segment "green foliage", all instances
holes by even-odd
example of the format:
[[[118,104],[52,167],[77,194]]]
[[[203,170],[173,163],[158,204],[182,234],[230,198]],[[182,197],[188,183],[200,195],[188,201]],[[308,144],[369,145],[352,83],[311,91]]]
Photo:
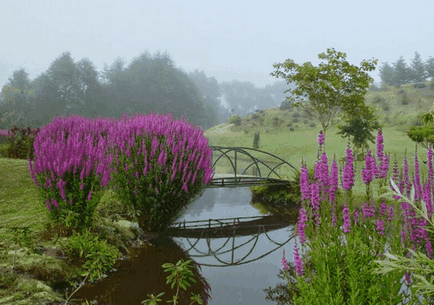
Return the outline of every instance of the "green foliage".
[[[378,95],[374,97],[373,102],[375,104],[383,103],[385,100],[384,98],[379,95]]]
[[[28,126],[27,129],[21,129],[14,126],[11,130],[14,134],[14,135],[9,136],[7,141],[8,145],[5,153],[5,157],[19,159],[23,159],[27,160],[30,157],[33,161],[34,157],[34,147],[33,145],[38,129],[31,129]]]
[[[311,123],[309,126],[313,128],[317,126],[316,125],[315,123]]]
[[[384,110],[382,111],[386,111],[390,110],[390,109],[389,105],[383,105],[382,109]]]
[[[406,94],[406,91],[404,89],[400,89],[398,92],[398,94]]]
[[[235,126],[240,126],[242,121],[241,122],[241,118],[237,115],[233,115],[229,117],[228,122],[230,124],[235,124]]]
[[[430,142],[432,147],[434,143],[434,126],[432,125],[425,125],[421,126],[411,126],[407,132],[407,135],[412,141],[417,143],[421,145],[423,147],[427,149]]]
[[[433,90],[434,90],[434,77],[430,85],[430,89]]]
[[[340,130],[337,134],[340,134],[343,138],[353,136],[352,142],[355,146],[357,152],[358,149],[368,148],[367,140],[368,140],[374,143],[374,136],[370,133],[374,130],[377,130],[381,128],[377,117],[373,115],[373,108],[368,106],[368,109],[362,112],[357,116],[351,117],[345,121],[346,125],[337,125]]]
[[[421,88],[425,88],[426,86],[426,84],[424,83],[415,83],[417,84],[413,84],[413,88],[417,88],[415,89]]]
[[[406,105],[410,103],[408,102],[412,102],[411,101],[407,96],[404,92],[404,94],[402,98],[401,103],[402,105]]]
[[[379,91],[379,88],[374,85],[371,85],[369,88],[369,90],[374,91]]]
[[[290,131],[294,131],[294,128],[292,127],[291,126]]]
[[[287,110],[291,108],[290,102],[288,101],[283,101],[280,106],[279,109],[282,110]]]
[[[114,266],[115,262],[121,255],[119,251],[116,247],[107,244],[106,240],[100,241],[97,237],[87,231],[83,234],[78,234],[74,232],[72,237],[69,238],[63,243],[59,241],[62,251],[72,260],[83,265],[81,266],[88,271],[82,273],[81,276],[85,276],[89,275],[91,281],[101,278],[103,274],[109,270]]]
[[[350,65],[345,59],[346,53],[336,52],[333,48],[329,48],[326,55],[324,52],[318,55],[319,59],[328,59],[328,64],[320,64],[319,67],[315,67],[309,62],[304,63],[303,66],[297,65],[291,59],[287,59],[283,64],[277,64],[272,66],[278,69],[269,75],[277,77],[283,77],[289,82],[295,82],[298,88],[293,90],[289,89],[285,91],[300,97],[308,96],[309,100],[305,106],[298,100],[292,97],[287,97],[287,101],[293,101],[292,106],[296,108],[301,108],[309,115],[317,118],[321,121],[324,133],[329,128],[331,115],[325,115],[334,112],[342,112],[349,116],[356,115],[354,108],[364,108],[364,103],[363,99],[369,86],[374,80],[361,70],[371,71],[375,69],[376,60],[370,63],[364,61],[361,63],[362,69],[356,66]],[[292,71],[289,74],[279,71],[282,67],[286,72]]]
[[[173,301],[166,301],[171,304],[172,302],[176,305],[178,300],[179,289],[180,287],[185,291],[187,288],[187,286],[190,286],[189,281],[196,283],[193,273],[188,268],[194,268],[188,264],[192,261],[190,260],[184,262],[183,260],[179,260],[176,265],[169,263],[163,264],[162,266],[165,270],[165,272],[171,272],[171,275],[167,276],[167,284],[171,283],[171,288],[173,289],[175,285],[177,286],[176,293],[173,297]],[[162,300],[158,298],[162,296],[166,293],[162,292],[156,296],[148,294],[147,296],[151,298],[143,301],[142,300],[141,304],[155,305]],[[202,300],[200,295],[196,295],[193,293],[191,293],[191,301],[190,305],[196,302],[199,304],[203,304],[203,300]]]

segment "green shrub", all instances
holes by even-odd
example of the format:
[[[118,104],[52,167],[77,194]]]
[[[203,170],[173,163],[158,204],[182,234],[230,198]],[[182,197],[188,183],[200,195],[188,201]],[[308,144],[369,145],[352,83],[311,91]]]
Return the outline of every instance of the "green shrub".
[[[287,110],[291,108],[290,103],[289,101],[286,101],[282,102],[279,108],[281,110]]]
[[[115,247],[107,244],[105,240],[101,241],[95,236],[88,232],[82,235],[74,232],[72,237],[68,238],[65,243],[59,242],[64,253],[72,260],[82,264],[83,268],[90,271],[80,275],[84,276],[89,275],[91,282],[95,279],[100,279],[102,275],[113,267],[117,258],[121,256],[119,250]]]
[[[408,102],[412,102],[411,101],[407,96],[405,93],[402,98],[401,103],[402,105],[406,105],[410,103]]]
[[[390,109],[388,105],[383,105],[382,109],[385,111],[388,111]]]
[[[297,118],[301,116],[300,115],[299,113],[294,113],[293,116],[293,118]]]
[[[397,92],[400,94],[404,94],[407,92],[403,89],[401,89]]]
[[[294,128],[292,127],[291,126],[289,130],[291,131],[294,131]]]
[[[296,119],[295,117],[292,121],[295,123],[299,122],[298,121],[297,117]]]
[[[240,126],[242,121],[241,122],[241,118],[237,115],[233,115],[229,117],[228,122],[230,124],[235,124],[235,126]]]
[[[373,102],[373,103],[377,104],[381,103],[385,101],[386,100],[379,95],[378,95],[374,97]]]
[[[314,123],[312,123],[308,126],[312,127],[316,127],[316,124]]]
[[[426,86],[426,84],[424,83],[415,83],[417,84],[413,84],[413,88],[417,88],[415,89],[420,88],[425,88]]]
[[[430,85],[430,89],[433,90],[434,90],[434,77]]]

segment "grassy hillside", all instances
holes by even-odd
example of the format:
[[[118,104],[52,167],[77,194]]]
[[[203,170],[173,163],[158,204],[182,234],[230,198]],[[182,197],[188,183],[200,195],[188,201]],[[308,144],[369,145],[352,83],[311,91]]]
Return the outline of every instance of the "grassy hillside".
[[[260,131],[259,149],[271,153],[284,159],[298,169],[301,169],[301,159],[307,161],[308,166],[314,166],[317,156],[318,147],[317,136],[322,127],[320,122],[314,118],[307,117],[301,109],[280,110],[279,108],[269,108],[243,117],[239,126],[232,125],[225,133],[218,134],[214,129],[207,130],[204,134],[213,146],[253,147],[254,132]],[[415,143],[408,138],[406,132],[409,127],[418,124],[421,115],[433,109],[434,91],[429,88],[430,82],[426,82],[426,88],[414,89],[412,85],[404,85],[399,88],[387,86],[379,91],[368,90],[365,99],[366,103],[376,107],[375,115],[379,118],[379,123],[383,125],[384,153],[390,155],[389,173],[392,173],[395,156],[401,172],[403,170],[405,149],[407,153],[410,177],[414,172],[414,163]],[[348,139],[336,134],[339,130],[336,125],[326,131],[325,148],[328,158],[329,168],[335,154],[340,169],[343,165]],[[356,184],[353,190],[354,194],[364,195],[365,187],[361,179],[361,172],[364,162],[356,162]],[[427,159],[427,150],[418,145],[418,150],[421,173],[426,179],[428,172],[428,166],[421,162]],[[222,160],[216,164],[216,173],[232,173],[229,162]],[[255,151],[254,156],[267,161],[272,161],[274,159]],[[292,170],[287,166],[282,168],[283,173],[292,178]],[[376,143],[368,142],[372,153],[376,155]],[[245,168],[251,161],[245,159]],[[376,140],[377,131],[373,135]],[[354,153],[353,144],[350,145]],[[406,98],[408,103],[403,102]]]

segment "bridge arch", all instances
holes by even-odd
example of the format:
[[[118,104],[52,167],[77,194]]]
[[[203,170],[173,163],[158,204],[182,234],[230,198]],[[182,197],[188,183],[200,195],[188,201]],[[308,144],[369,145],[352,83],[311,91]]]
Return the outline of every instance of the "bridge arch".
[[[255,168],[256,166],[256,170],[259,175],[259,180],[266,180],[274,182],[282,181],[287,181],[289,180],[282,179],[279,174],[274,170],[281,165],[287,165],[299,173],[300,171],[289,163],[281,158],[268,152],[257,149],[250,148],[244,147],[234,147],[212,146],[208,146],[213,150],[211,157],[212,168],[215,168],[216,163],[224,156],[228,159],[231,165],[234,173],[235,182],[237,179],[237,155],[240,154],[244,155],[251,159],[252,161],[244,170],[240,175],[244,175],[250,167]],[[281,162],[272,168],[265,163],[268,161],[263,161],[252,155],[249,151],[259,152],[265,154],[274,158]],[[271,170],[266,177],[262,176],[261,170],[258,165],[261,164]],[[214,152],[219,150],[222,154],[214,161]],[[234,163],[228,154],[233,151],[235,152]],[[270,178],[272,173],[276,174],[280,179]]]

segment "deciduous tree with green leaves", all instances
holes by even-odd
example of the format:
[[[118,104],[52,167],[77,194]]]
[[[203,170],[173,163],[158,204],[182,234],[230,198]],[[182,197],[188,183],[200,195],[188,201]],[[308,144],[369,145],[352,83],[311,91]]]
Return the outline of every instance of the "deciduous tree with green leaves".
[[[432,148],[434,145],[434,110],[421,116],[419,120],[424,125],[420,126],[414,126],[410,127],[407,131],[407,136],[413,141],[425,148],[428,149],[428,146],[430,143]]]
[[[359,149],[369,149],[368,140],[374,144],[375,144],[375,139],[371,132],[379,129],[383,127],[378,122],[378,118],[373,114],[374,110],[371,106],[367,105],[367,110],[360,115],[354,116],[346,120],[346,125],[337,125],[340,130],[337,134],[339,134],[343,137],[353,137],[352,142],[355,146],[355,155],[358,160],[363,160],[364,155],[363,153],[359,155]]]
[[[276,64],[272,66],[277,69],[271,76],[286,78],[288,84],[294,81],[298,87],[294,90],[289,89],[284,92],[290,92],[298,97],[306,97],[309,99],[302,104],[302,100],[297,100],[293,97],[285,98],[292,103],[293,107],[298,107],[303,109],[309,116],[314,117],[320,121],[322,125],[322,129],[325,135],[327,129],[335,125],[332,118],[338,114],[344,115],[341,118],[345,117],[350,118],[362,112],[366,111],[363,98],[373,80],[369,75],[361,70],[370,71],[375,70],[376,58],[371,62],[362,61],[361,68],[351,65],[345,60],[347,53],[336,52],[333,48],[329,48],[326,55],[324,52],[318,55],[319,59],[328,59],[328,64],[320,64],[319,67],[315,67],[308,61],[301,66],[296,64],[291,59],[287,59],[283,64]],[[278,70],[283,67],[286,72],[291,71],[288,75]],[[295,74],[291,70],[296,69]]]

